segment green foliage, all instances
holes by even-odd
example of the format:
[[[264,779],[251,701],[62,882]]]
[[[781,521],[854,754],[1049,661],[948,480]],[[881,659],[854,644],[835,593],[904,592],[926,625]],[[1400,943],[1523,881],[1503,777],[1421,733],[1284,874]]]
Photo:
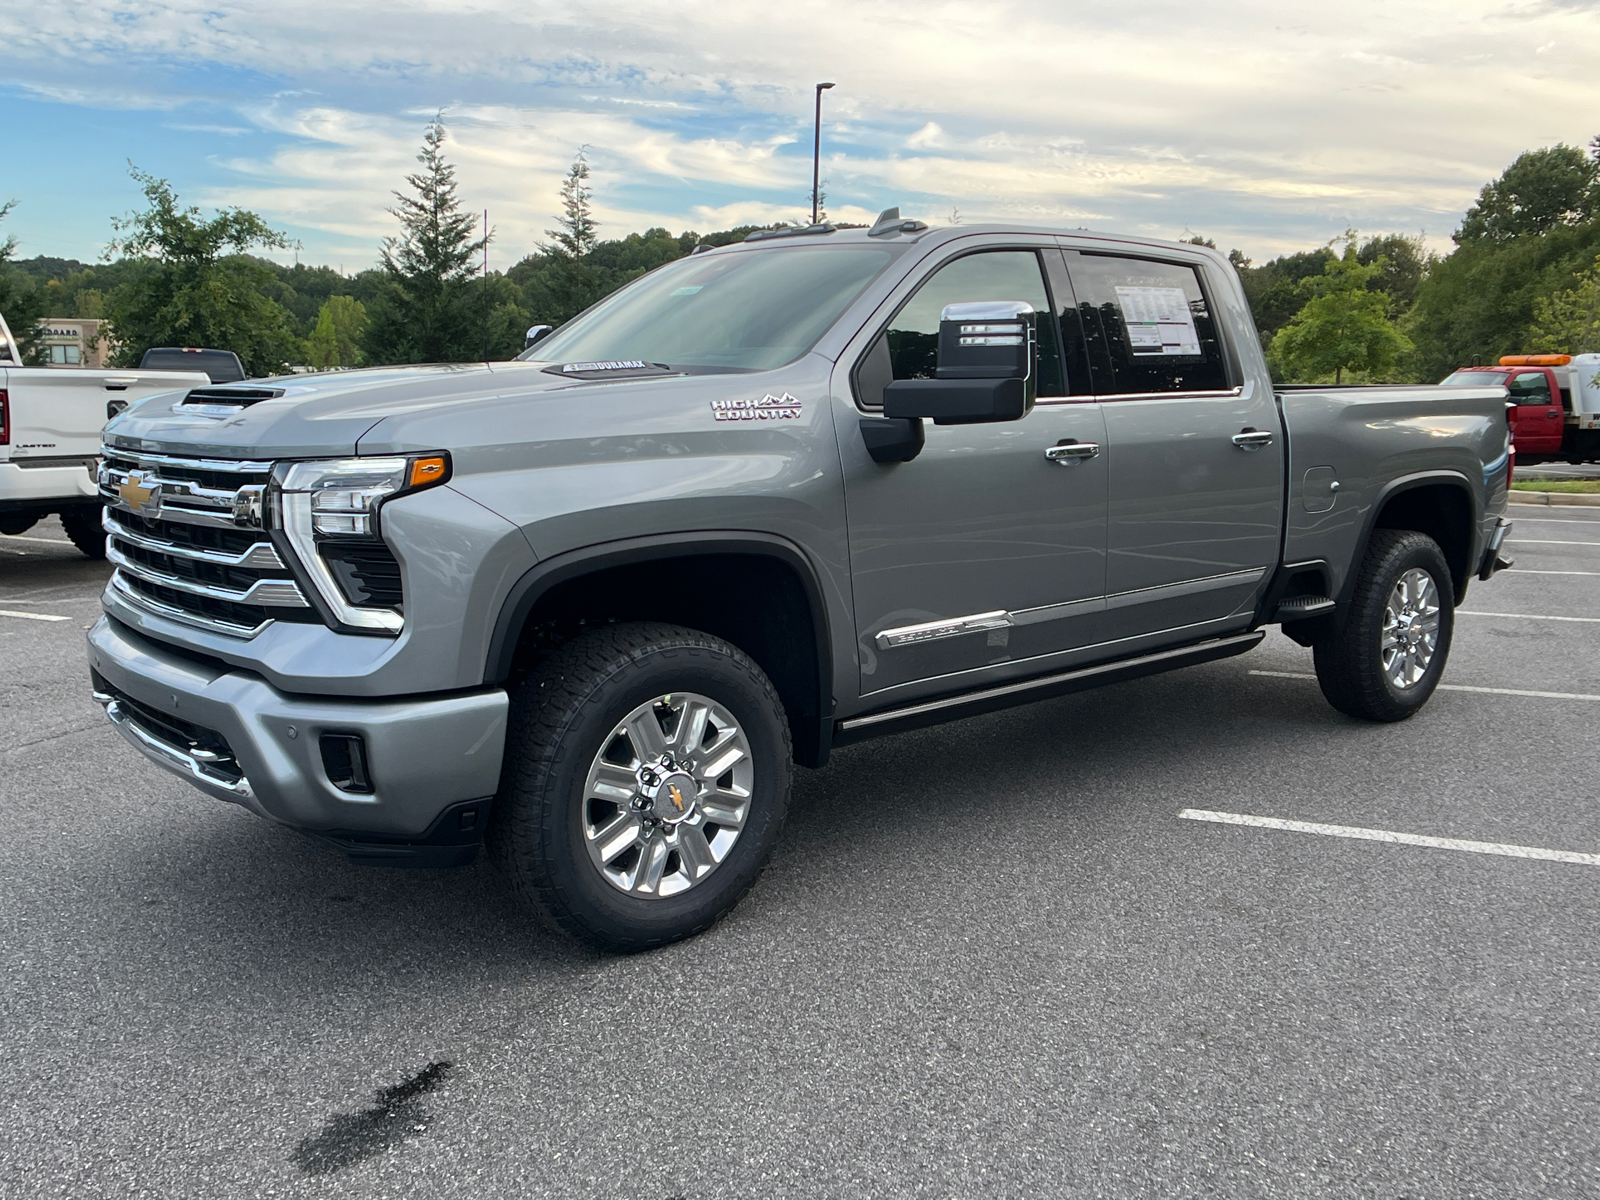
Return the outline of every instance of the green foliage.
[[[1579,149],[1561,144],[1520,154],[1499,178],[1483,187],[1477,203],[1469,210],[1455,239],[1462,245],[1477,242],[1503,243],[1522,236],[1542,234],[1561,227],[1580,225],[1600,214],[1600,159],[1588,157]]]
[[[1263,344],[1270,344],[1271,340],[1300,310],[1307,298],[1303,281],[1324,275],[1329,262],[1334,256],[1327,247],[1295,253],[1271,260],[1258,267],[1245,266],[1238,271]]]
[[[571,166],[560,191],[563,208],[562,216],[558,219],[559,229],[546,231],[547,235],[556,240],[554,250],[568,258],[583,259],[596,246],[598,225],[593,216],[589,183],[590,169],[586,159],[587,147],[583,147]]]
[[[305,344],[305,360],[308,365],[321,368],[356,366],[360,364],[360,341],[367,323],[365,305],[347,295],[331,295],[322,305],[315,325]]]
[[[477,215],[460,210],[454,171],[442,152],[446,135],[441,113],[427,125],[418,159],[422,169],[406,177],[412,193],[394,192],[399,205],[390,212],[401,222],[402,234],[384,240],[380,253],[383,278],[368,303],[370,317],[362,347],[366,361],[373,364],[469,361],[481,357],[484,325],[481,284],[474,288],[478,260],[489,238],[474,238]]]
[[[251,212],[225,208],[210,220],[202,219],[198,208],[182,208],[169,182],[132,169],[133,176],[141,185],[149,207],[113,224],[118,234],[109,248],[139,262],[136,270],[105,297],[104,310],[117,345],[112,361],[117,366],[136,365],[146,349],[157,346],[200,346],[237,352],[248,375],[261,376],[282,373],[298,348],[288,312],[265,293],[276,281],[270,266],[246,253],[254,247],[284,249],[293,244]]]
[[[1398,355],[1411,349],[1411,344],[1389,319],[1389,295],[1370,286],[1383,274],[1385,261],[1381,256],[1370,265],[1361,263],[1354,234],[1346,236],[1343,254],[1329,254],[1322,276],[1305,278],[1299,286],[1309,298],[1300,310],[1271,340],[1269,354],[1275,368],[1291,380],[1315,382],[1331,377],[1339,384],[1347,371],[1368,378],[1381,377],[1393,370]]]
[[[1576,286],[1536,299],[1527,341],[1529,349],[1538,352],[1579,354],[1600,352],[1600,254],[1589,269],[1575,274]]]
[[[1414,378],[1438,380],[1457,367],[1495,362],[1501,355],[1524,351],[1539,301],[1561,290],[1600,253],[1600,220],[1580,226],[1564,226],[1499,242],[1487,240],[1468,241],[1440,261],[1430,273],[1403,328],[1417,346],[1408,360]]]
[[[46,289],[12,262],[17,244],[16,237],[9,235],[0,240],[0,316],[4,316],[25,364],[40,365],[46,353],[38,322],[50,315],[48,311],[49,298]],[[0,202],[0,220],[4,219],[16,205],[14,201]]]

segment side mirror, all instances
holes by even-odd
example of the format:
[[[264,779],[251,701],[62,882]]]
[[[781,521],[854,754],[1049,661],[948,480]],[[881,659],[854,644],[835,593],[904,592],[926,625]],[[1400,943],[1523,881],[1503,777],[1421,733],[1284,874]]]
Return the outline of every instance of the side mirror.
[[[530,348],[553,332],[554,327],[547,324],[537,324],[532,326],[526,331],[525,340],[525,350]]]
[[[948,304],[942,311],[934,379],[898,380],[885,387],[883,412],[886,418],[927,418],[939,425],[1017,421],[1032,409],[1036,396],[1036,314],[1031,305],[1020,300]]]

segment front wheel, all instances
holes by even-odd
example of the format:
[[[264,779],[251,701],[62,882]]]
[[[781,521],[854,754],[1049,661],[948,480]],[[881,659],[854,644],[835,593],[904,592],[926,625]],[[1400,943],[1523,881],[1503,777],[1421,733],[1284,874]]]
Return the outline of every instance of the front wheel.
[[[1424,705],[1437,687],[1448,657],[1453,631],[1454,591],[1448,565],[1437,543],[1425,534],[1403,530],[1379,530],[1374,532],[1362,561],[1344,627],[1338,636],[1314,645],[1314,664],[1323,695],[1333,707],[1351,716],[1379,723],[1408,719]]]
[[[760,875],[781,831],[790,789],[792,756],[785,712],[770,681],[745,654],[719,638],[673,625],[619,624],[585,634],[560,648],[518,688],[513,698],[501,785],[488,828],[490,849],[521,899],[571,935],[601,948],[638,951],[700,933],[735,906]]]

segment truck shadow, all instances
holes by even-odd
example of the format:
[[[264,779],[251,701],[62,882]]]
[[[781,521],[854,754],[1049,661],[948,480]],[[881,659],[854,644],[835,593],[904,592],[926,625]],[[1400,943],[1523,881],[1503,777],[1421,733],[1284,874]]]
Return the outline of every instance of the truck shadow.
[[[1370,729],[1332,713],[1313,684],[1246,677],[1239,665],[1222,664],[894,736],[839,751],[825,770],[797,772],[789,822],[768,875],[734,916],[735,936],[771,937],[759,914],[740,916],[769,900],[780,903],[786,879],[802,871],[807,888],[827,892],[864,864],[894,855],[909,834],[941,825],[982,838],[985,826],[1000,830],[1026,818],[1066,828],[1113,813],[1128,802],[1129,772],[1142,779],[1141,797],[1154,793],[1178,801],[1186,783],[1226,781],[1247,769],[1258,783],[1269,763],[1241,763],[1230,748],[1273,742],[1292,758],[1296,742],[1370,734]],[[374,985],[397,970],[436,977],[431,986],[470,990],[492,980],[580,974],[610,960],[547,930],[521,910],[505,882],[484,858],[455,871],[356,867],[305,837],[182,792],[201,813],[176,836],[122,861],[113,891],[155,898],[149,937],[169,955],[173,928],[182,929],[184,944],[217,971],[304,998],[305,987],[340,988],[362,978]]]

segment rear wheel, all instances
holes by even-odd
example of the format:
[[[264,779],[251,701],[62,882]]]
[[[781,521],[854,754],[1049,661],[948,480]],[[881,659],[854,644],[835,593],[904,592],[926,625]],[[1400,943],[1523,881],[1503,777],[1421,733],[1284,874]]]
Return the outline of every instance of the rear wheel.
[[[103,559],[106,555],[106,534],[102,524],[103,507],[99,506],[76,506],[63,510],[60,516],[63,527],[71,543],[90,559]]]
[[[647,949],[701,932],[730,910],[758,879],[781,830],[789,796],[792,757],[786,716],[770,681],[745,654],[722,640],[697,631],[660,624],[627,624],[590,632],[562,647],[519,687],[513,700],[500,793],[492,811],[488,844],[520,897],[566,932],[597,947],[625,950]]]
[[[1403,530],[1379,530],[1374,533],[1361,563],[1347,619],[1338,637],[1314,645],[1315,670],[1326,700],[1341,712],[1369,721],[1390,722],[1407,719],[1422,707],[1435,691],[1447,661],[1453,632],[1454,592],[1448,565],[1437,543],[1423,533]]]

